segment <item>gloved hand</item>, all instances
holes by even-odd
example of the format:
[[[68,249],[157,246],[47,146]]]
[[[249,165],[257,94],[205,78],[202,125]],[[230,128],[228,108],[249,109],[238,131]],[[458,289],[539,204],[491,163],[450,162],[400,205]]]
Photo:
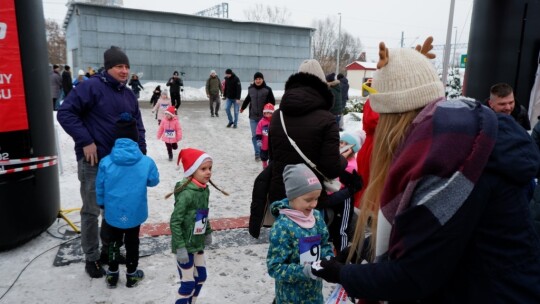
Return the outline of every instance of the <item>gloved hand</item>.
[[[303,273],[307,278],[315,280],[320,280],[322,279],[318,277],[313,274],[311,270],[312,264],[313,263],[306,263],[303,268]]]
[[[204,244],[206,245],[204,246],[208,246],[212,244],[212,236],[213,235],[209,234],[207,235],[206,235]]]
[[[328,282],[333,283],[340,283],[340,274],[343,264],[339,263],[335,258],[332,258],[328,260],[321,260],[320,263],[313,263],[311,268],[312,274],[313,274],[323,279]]]
[[[262,140],[258,140],[257,139],[256,144],[259,148],[262,147]]]
[[[176,257],[177,261],[181,264],[185,264],[189,262],[189,256],[186,248],[184,247],[180,248],[178,248],[176,252]]]
[[[356,192],[357,192],[362,189],[363,184],[362,177],[358,174],[356,170],[353,170],[353,172],[349,173],[345,171],[340,175],[340,180],[348,189],[352,197]]]

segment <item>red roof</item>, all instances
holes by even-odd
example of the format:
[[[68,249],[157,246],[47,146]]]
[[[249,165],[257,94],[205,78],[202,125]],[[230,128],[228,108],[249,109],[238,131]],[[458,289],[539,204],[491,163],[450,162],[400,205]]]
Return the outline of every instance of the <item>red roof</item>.
[[[376,67],[377,63],[371,62],[353,61],[355,62],[353,62],[346,66],[346,70],[375,70],[378,68]]]

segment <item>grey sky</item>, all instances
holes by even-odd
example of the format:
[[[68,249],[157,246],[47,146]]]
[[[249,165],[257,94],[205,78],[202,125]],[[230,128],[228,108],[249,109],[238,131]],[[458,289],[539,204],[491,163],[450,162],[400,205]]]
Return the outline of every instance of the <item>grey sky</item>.
[[[383,40],[389,48],[400,47],[402,31],[404,34],[404,46],[408,47],[420,44],[429,35],[434,36],[434,45],[441,45],[445,44],[449,14],[450,0],[435,1],[431,0],[375,0],[369,1],[361,0],[357,1],[335,0],[331,1],[311,0],[274,0],[270,1],[248,0],[199,0],[195,1],[145,0],[124,0],[125,7],[149,10],[165,11],[177,13],[191,14],[226,1],[229,5],[229,18],[237,20],[245,20],[244,11],[254,7],[257,3],[270,6],[286,7],[291,14],[292,25],[301,26],[311,26],[313,19],[324,19],[329,16],[338,19],[341,12],[342,20],[342,29],[361,39],[369,61],[376,61],[378,43]],[[455,0],[455,6],[453,26],[457,27],[457,39],[452,37],[452,43],[467,43],[468,39],[473,0]],[[67,0],[43,0],[45,18],[51,18],[61,23],[65,16]],[[442,58],[442,50],[436,54]],[[467,51],[458,49],[458,54]],[[453,28],[452,35],[456,32]]]

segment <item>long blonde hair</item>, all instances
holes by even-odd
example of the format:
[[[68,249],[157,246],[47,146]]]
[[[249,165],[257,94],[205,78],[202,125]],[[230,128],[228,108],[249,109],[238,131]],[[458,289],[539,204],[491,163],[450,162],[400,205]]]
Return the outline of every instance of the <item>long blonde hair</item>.
[[[357,221],[352,243],[351,248],[356,250],[349,250],[347,261],[351,261],[352,257],[356,251],[358,257],[356,263],[360,262],[361,257],[360,252],[369,252],[367,260],[372,262],[375,256],[376,232],[378,213],[380,206],[380,201],[390,165],[395,155],[397,149],[402,142],[412,122],[421,109],[415,110],[403,113],[381,113],[379,119],[374,136],[374,144],[371,157],[369,183],[361,199],[361,210]],[[363,251],[363,247],[367,229],[370,229],[371,234],[370,247]]]
[[[192,181],[193,177],[194,176],[189,176],[184,183],[179,185],[179,186],[174,188],[173,192],[168,193],[165,197],[165,199],[167,199],[172,195],[180,192],[186,188],[188,184]],[[210,179],[209,182],[212,186],[223,194],[227,196],[229,196],[229,193],[217,187]]]

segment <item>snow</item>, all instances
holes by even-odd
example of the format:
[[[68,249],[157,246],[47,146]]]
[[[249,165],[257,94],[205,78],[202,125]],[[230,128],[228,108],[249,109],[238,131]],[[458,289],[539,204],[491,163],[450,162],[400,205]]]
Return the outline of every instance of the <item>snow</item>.
[[[55,267],[53,261],[63,240],[52,236],[61,237],[69,227],[64,221],[58,220],[36,238],[14,249],[0,253],[0,303],[160,303],[174,303],[179,282],[173,255],[167,250],[140,259],[139,268],[145,271],[145,278],[139,286],[129,289],[125,287],[125,267],[121,266],[121,275],[118,289],[107,289],[104,279],[92,279],[84,272],[84,263],[73,263],[67,266]],[[179,148],[192,147],[204,150],[214,158],[213,174],[212,179],[217,186],[230,193],[228,197],[211,187],[210,204],[211,219],[232,218],[249,215],[253,180],[261,169],[261,163],[254,161],[247,111],[240,115],[238,129],[226,128],[227,121],[223,102],[217,118],[211,118],[204,88],[184,87],[183,103],[179,110],[179,117],[183,130],[183,138]],[[267,274],[266,263],[267,243],[246,245],[251,237],[242,229],[221,232],[214,239],[213,249],[206,250],[208,278],[202,289],[198,303],[272,303],[275,281]],[[157,83],[146,83],[140,99],[141,110],[146,130],[148,155],[154,159],[159,169],[161,181],[159,185],[148,190],[149,217],[146,223],[157,223],[168,222],[173,208],[173,200],[163,198],[181,177],[181,170],[177,170],[176,161],[169,162],[164,144],[156,138],[157,124],[148,101]],[[81,207],[73,141],[57,123],[55,118],[55,127],[58,137],[61,202],[62,209]],[[360,116],[344,115],[344,129],[349,132],[357,132],[361,129]],[[224,234],[239,233],[231,236],[238,244],[224,243]],[[76,223],[80,221],[79,212],[71,212],[67,217]],[[325,283],[324,294],[329,295],[333,286]],[[281,99],[283,91],[274,91],[276,98]],[[361,96],[352,90],[350,96]],[[242,96],[247,96],[244,89]]]

